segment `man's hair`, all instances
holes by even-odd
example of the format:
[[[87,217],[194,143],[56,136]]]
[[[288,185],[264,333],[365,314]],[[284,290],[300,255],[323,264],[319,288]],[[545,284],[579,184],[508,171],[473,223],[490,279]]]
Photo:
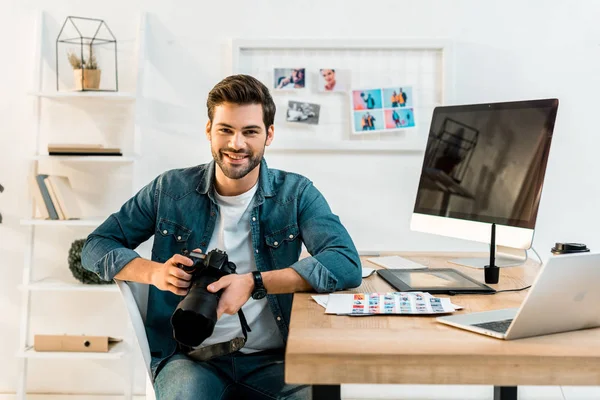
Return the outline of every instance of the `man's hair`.
[[[276,110],[276,106],[268,89],[264,84],[252,76],[239,74],[230,76],[224,79],[214,86],[208,95],[207,104],[208,117],[211,122],[213,121],[215,107],[225,103],[231,103],[239,105],[258,104],[262,105],[263,115],[263,121],[267,130],[273,124]]]

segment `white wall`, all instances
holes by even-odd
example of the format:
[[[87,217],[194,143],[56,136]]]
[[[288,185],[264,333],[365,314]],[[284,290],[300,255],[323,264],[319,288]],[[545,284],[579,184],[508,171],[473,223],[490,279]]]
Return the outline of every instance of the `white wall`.
[[[230,38],[302,37],[319,38],[447,38],[455,41],[456,103],[497,101],[558,96],[560,104],[534,244],[545,258],[554,241],[582,241],[595,250],[600,248],[600,238],[595,234],[600,221],[596,201],[600,196],[596,160],[600,139],[594,122],[598,105],[600,60],[598,43],[600,2],[529,1],[507,0],[502,2],[460,1],[352,1],[258,2],[130,1],[76,2],[72,1],[4,0],[0,6],[0,43],[3,51],[0,66],[0,181],[7,189],[0,197],[4,224],[0,225],[1,266],[0,301],[2,305],[0,361],[0,392],[13,392],[16,388],[17,364],[13,354],[17,351],[20,303],[21,297],[16,287],[21,280],[26,235],[18,220],[28,215],[26,179],[30,165],[26,157],[33,153],[32,98],[25,96],[30,84],[35,9],[44,7],[56,28],[68,14],[104,18],[125,48],[133,49],[139,12],[146,11],[149,19],[148,66],[142,89],[143,157],[135,171],[135,185],[139,187],[166,169],[206,162],[211,156],[202,131],[206,118],[205,95],[226,73],[230,55],[227,43]],[[477,244],[410,232],[408,228],[421,162],[421,154],[290,154],[266,152],[269,165],[309,175],[348,228],[359,248],[398,250],[450,250],[485,249]],[[108,372],[114,364],[32,362],[29,384],[31,391],[116,392],[122,390],[118,375]],[[94,321],[105,302],[117,315],[105,324],[108,332],[123,332],[118,298],[99,294],[75,305],[68,295],[58,295],[35,311],[34,325],[60,330],[59,322],[50,317],[49,305],[79,316],[95,310],[87,320]],[[43,260],[54,271],[64,267],[65,242],[48,232],[40,245],[51,257]],[[134,85],[131,58],[122,50],[120,64],[123,87]],[[80,231],[65,233],[64,238],[86,234]],[[48,44],[53,41],[58,31],[49,30]],[[127,188],[123,187],[119,196],[127,196]]]

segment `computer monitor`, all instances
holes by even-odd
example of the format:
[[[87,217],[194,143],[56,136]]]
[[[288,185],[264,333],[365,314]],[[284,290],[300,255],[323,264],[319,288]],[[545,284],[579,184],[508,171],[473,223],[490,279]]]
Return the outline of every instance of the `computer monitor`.
[[[492,243],[491,226],[495,224],[496,265],[501,266],[519,265],[527,259],[526,250],[531,247],[558,105],[557,98],[527,101],[435,107],[433,114],[411,224],[411,230],[486,243]],[[481,268],[489,263],[489,258],[451,260],[458,264]]]

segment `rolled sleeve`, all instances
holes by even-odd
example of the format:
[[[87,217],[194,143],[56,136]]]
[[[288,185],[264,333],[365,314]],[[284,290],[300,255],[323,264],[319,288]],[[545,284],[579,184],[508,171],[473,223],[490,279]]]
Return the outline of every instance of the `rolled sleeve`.
[[[82,250],[82,267],[96,274],[103,280],[110,281],[129,263],[140,256],[134,249],[153,235],[156,221],[155,197],[157,184],[157,179],[150,184],[143,188],[133,197],[123,205],[119,211],[113,214],[89,235]]]
[[[334,292],[338,283],[338,279],[322,264],[314,257],[307,257],[293,264],[291,267],[293,269],[315,289],[315,291],[322,293]]]
[[[125,248],[117,248],[119,249],[112,250],[93,266],[94,272],[102,279],[108,281],[112,280],[126,265],[134,259],[141,257],[136,251]]]
[[[329,292],[357,287],[362,283],[361,265],[358,253],[350,236],[337,215],[333,214],[323,195],[309,182],[300,197],[299,204],[300,215],[299,220],[299,225],[305,246],[312,257],[303,259],[291,266],[318,292]]]

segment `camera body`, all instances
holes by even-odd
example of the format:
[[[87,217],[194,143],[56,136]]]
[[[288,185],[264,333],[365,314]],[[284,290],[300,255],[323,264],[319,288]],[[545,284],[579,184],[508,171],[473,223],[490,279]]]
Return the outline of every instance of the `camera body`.
[[[228,260],[227,254],[223,250],[215,249],[205,255],[201,253],[184,251],[183,255],[189,258],[195,263],[191,266],[179,265],[179,267],[192,276],[188,294],[181,300],[171,318],[171,324],[173,328],[173,337],[182,345],[192,347],[200,345],[204,340],[212,335],[217,319],[217,307],[222,291],[213,294],[207,290],[207,286],[217,281],[222,277],[236,272],[236,265]]]

